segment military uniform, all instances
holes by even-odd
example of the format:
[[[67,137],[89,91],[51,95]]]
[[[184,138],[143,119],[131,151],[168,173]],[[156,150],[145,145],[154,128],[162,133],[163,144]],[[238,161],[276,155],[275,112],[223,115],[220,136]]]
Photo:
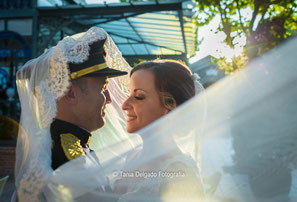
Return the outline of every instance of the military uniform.
[[[52,123],[50,128],[52,140],[53,140],[52,147],[52,168],[56,169],[63,164],[71,160],[84,155],[93,151],[89,147],[89,143],[91,138],[91,134],[87,131],[79,127],[68,122],[57,119],[55,119]],[[104,195],[93,195],[90,193],[81,196],[75,200],[79,201],[84,201],[95,200],[104,201],[116,201],[117,199],[116,197],[108,194]],[[107,185],[103,186],[98,186],[97,191],[102,192],[111,193],[112,191],[109,185],[107,177],[105,180]]]
[[[89,132],[79,127],[68,122],[57,119],[55,119],[51,125],[50,129],[52,141],[52,168],[55,169],[68,161],[84,155],[90,152],[89,143],[91,136]],[[115,69],[109,68],[105,60],[105,55],[104,46],[106,39],[102,39],[89,44],[89,49],[90,47],[88,58],[87,60],[81,63],[72,62],[68,63],[69,67],[70,75],[71,80],[75,80],[81,77],[106,77],[108,78],[125,75],[127,72]]]
[[[55,169],[68,161],[84,155],[91,152],[91,150],[89,147],[89,143],[91,138],[91,134],[87,131],[79,127],[68,122],[56,119],[52,123],[50,129],[52,141],[52,168]]]
[[[52,140],[52,167],[54,170],[65,163],[69,161],[92,152],[92,151],[89,147],[89,143],[91,138],[91,134],[86,130],[78,126],[65,121],[59,119],[55,119],[52,123],[50,129],[51,136]],[[103,39],[89,44],[89,52],[88,59],[81,63],[68,63],[70,74],[71,81],[78,79],[82,77],[106,77],[108,78],[125,75],[127,72],[114,69],[109,67],[105,60],[105,52],[103,47],[105,43],[106,39]],[[104,177],[103,176],[102,181],[105,185],[99,186],[96,190],[99,192],[94,194],[88,193],[85,194],[76,199],[76,201],[86,201],[90,200],[107,201],[117,201],[116,197],[110,196],[106,193],[111,193],[111,189],[108,182],[108,178]],[[102,194],[98,199],[98,193],[102,192],[106,195]],[[99,160],[96,158],[98,162],[99,166],[100,166]]]

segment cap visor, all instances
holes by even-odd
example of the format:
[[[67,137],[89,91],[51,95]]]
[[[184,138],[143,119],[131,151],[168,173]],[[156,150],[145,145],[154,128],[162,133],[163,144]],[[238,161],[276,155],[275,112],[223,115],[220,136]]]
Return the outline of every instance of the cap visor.
[[[128,74],[128,72],[117,70],[109,68],[104,68],[106,69],[103,69],[99,71],[93,72],[84,76],[88,77],[108,77],[108,78],[120,76]]]

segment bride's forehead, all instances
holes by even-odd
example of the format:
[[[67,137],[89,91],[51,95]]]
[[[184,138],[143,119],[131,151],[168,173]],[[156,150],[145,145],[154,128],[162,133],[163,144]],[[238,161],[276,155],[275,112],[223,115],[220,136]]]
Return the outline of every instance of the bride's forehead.
[[[136,89],[140,89],[147,93],[152,91],[156,91],[157,90],[155,84],[155,77],[153,72],[149,70],[141,69],[140,69],[132,73],[129,81],[128,88],[131,93],[134,92],[135,92]]]
[[[155,76],[153,72],[148,70],[144,70],[140,69],[142,70],[138,70],[134,72],[130,78],[130,83],[141,84],[147,84],[147,85],[151,83],[154,83],[155,79]]]

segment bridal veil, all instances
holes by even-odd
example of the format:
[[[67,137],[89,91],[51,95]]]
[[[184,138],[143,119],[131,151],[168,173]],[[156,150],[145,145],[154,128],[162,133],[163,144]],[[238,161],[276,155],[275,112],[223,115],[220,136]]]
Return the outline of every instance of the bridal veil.
[[[23,109],[21,123],[23,129],[19,133],[16,173],[17,186],[25,201],[25,196],[38,200],[57,201],[76,201],[87,195],[92,200],[96,201],[102,197],[117,199],[118,194],[112,191],[99,192],[98,187],[113,187],[114,183],[122,174],[124,170],[134,172],[144,165],[153,164],[155,159],[177,146],[184,154],[189,155],[195,162],[203,182],[204,196],[203,201],[297,201],[297,66],[297,37],[285,42],[285,43],[253,61],[245,68],[225,78],[153,123],[134,134],[126,134],[124,130],[126,115],[119,109],[127,94],[127,77],[110,79],[109,89],[114,103],[107,107],[107,117],[106,126],[94,132],[91,145],[96,152],[73,160],[61,166],[54,172],[50,167],[50,143],[48,125],[56,109],[51,104],[62,95],[63,89],[57,88],[51,89],[50,94],[43,94],[45,88],[53,86],[45,80],[51,78],[49,63],[54,61],[45,61],[49,54],[56,54],[52,48],[41,56],[46,59],[40,64],[34,60],[27,63],[18,76],[18,88]],[[127,165],[127,158],[139,150],[146,150],[142,158]],[[63,65],[69,57],[61,57],[59,51],[56,62]],[[117,49],[116,53],[110,55],[112,60],[121,56]],[[123,68],[117,63],[113,63],[113,68]],[[145,146],[140,137],[148,138]],[[166,201],[160,195],[157,201]],[[124,65],[125,69],[120,69],[128,71],[129,67]],[[68,73],[61,72],[57,77]],[[95,158],[99,158],[100,164],[96,162]],[[65,44],[58,44],[62,49]],[[67,86],[68,81],[61,86]],[[36,66],[43,66],[42,70]],[[121,64],[125,64],[121,59]],[[110,38],[109,42],[113,44]]]

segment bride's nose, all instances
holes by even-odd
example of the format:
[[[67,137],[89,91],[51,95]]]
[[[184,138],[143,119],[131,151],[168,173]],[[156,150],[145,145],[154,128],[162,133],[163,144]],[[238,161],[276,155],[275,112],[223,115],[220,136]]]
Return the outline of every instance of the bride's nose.
[[[127,110],[131,109],[130,98],[129,98],[125,100],[121,107],[122,109],[123,110]]]

